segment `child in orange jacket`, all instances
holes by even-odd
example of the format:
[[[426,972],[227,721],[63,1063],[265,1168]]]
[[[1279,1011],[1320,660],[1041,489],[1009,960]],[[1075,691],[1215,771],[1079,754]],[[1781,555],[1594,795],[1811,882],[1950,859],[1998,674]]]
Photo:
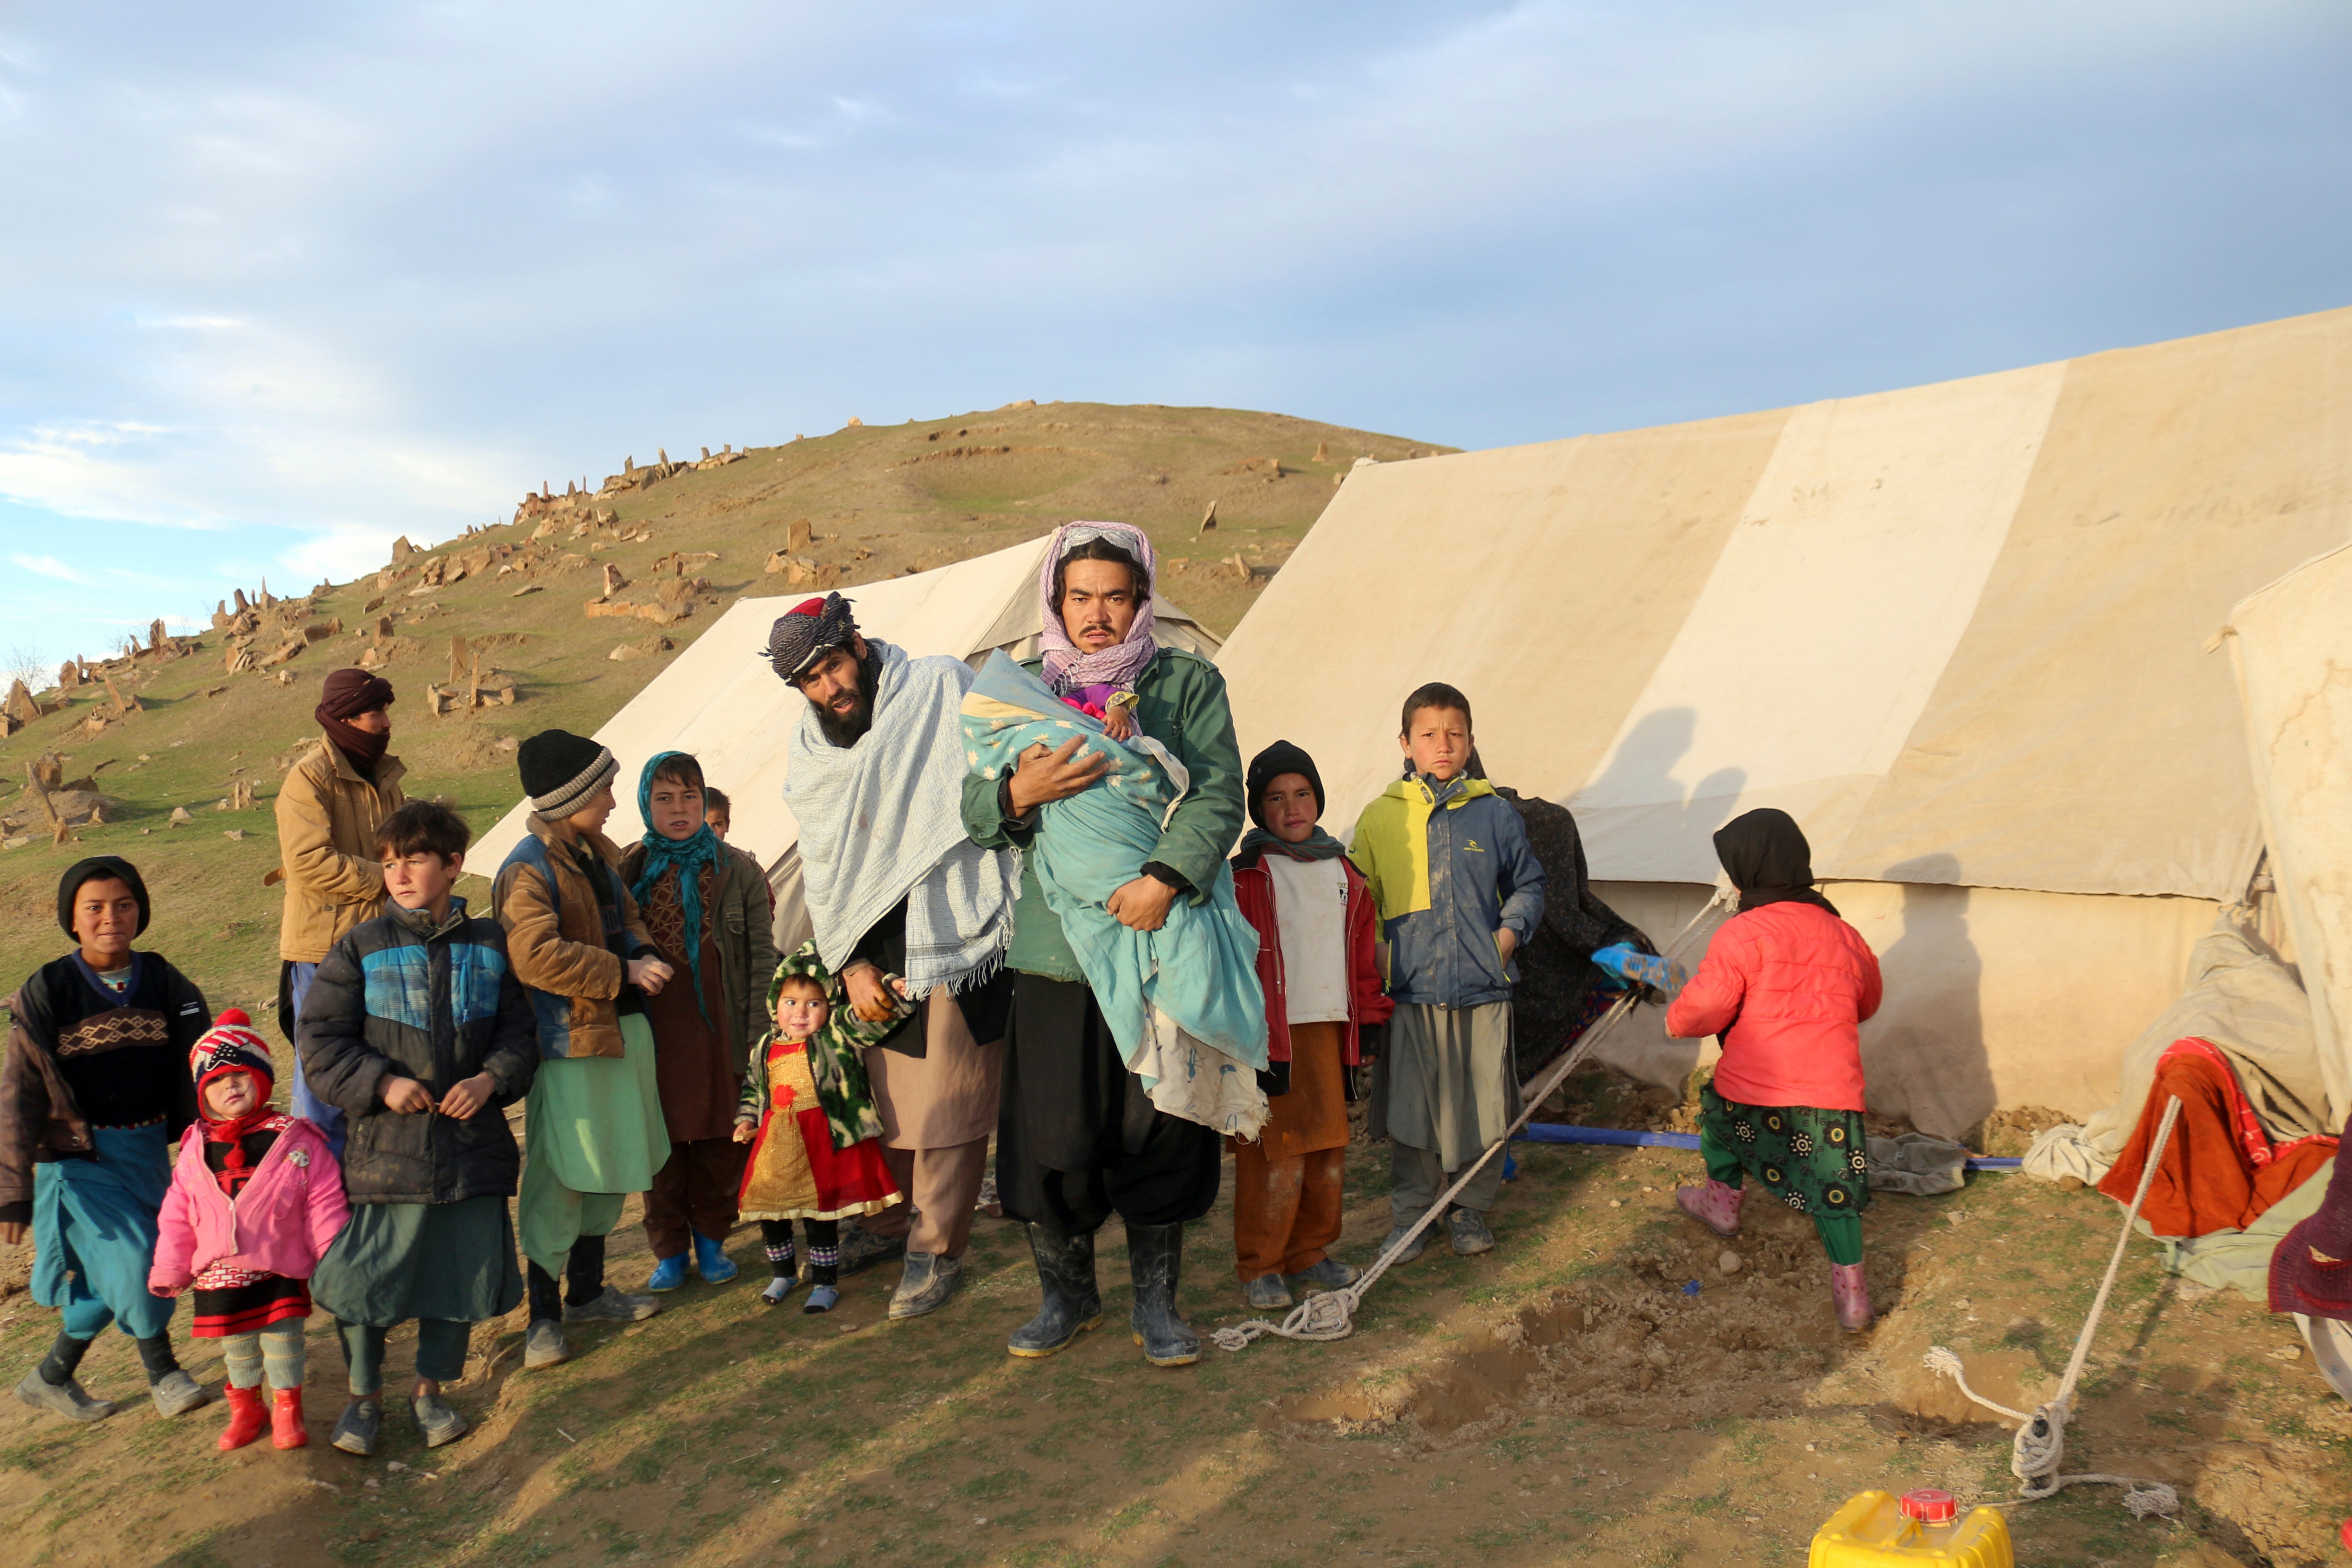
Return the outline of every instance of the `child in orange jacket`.
[[[1753,1175],[1787,1205],[1811,1216],[1832,1263],[1832,1296],[1842,1328],[1856,1333],[1870,1327],[1874,1313],[1864,1274],[1860,1215],[1870,1194],[1864,1130],[1864,1088],[1857,1028],[1881,1004],[1882,984],[1877,961],[1859,934],[1812,886],[1809,844],[1787,813],[1766,807],[1737,817],[1713,837],[1719,859],[1740,895],[1738,912],[1717,932],[1697,973],[1667,1009],[1666,1033],[1678,1038],[1720,1035],[1723,1053],[1712,1082],[1701,1090],[1700,1138],[1708,1180],[1677,1189],[1678,1206],[1724,1237],[1738,1234],[1745,1175]]]

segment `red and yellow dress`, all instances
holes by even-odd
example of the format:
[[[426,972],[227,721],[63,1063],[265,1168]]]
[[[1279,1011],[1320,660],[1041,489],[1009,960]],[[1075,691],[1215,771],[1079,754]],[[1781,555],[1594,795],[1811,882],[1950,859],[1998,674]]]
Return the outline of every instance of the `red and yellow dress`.
[[[739,1195],[740,1216],[745,1220],[835,1219],[875,1214],[904,1200],[885,1165],[878,1140],[867,1138],[836,1150],[828,1119],[818,1100],[807,1054],[807,1042],[771,1039],[757,1064],[766,1090]]]

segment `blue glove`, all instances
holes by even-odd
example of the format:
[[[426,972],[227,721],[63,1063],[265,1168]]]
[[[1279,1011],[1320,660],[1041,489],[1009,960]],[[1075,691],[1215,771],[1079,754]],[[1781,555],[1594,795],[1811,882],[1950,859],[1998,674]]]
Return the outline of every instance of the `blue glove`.
[[[1669,984],[1670,966],[1665,958],[1643,952],[1622,942],[1598,950],[1591,954],[1591,961],[1606,972],[1633,983],[1664,989]]]

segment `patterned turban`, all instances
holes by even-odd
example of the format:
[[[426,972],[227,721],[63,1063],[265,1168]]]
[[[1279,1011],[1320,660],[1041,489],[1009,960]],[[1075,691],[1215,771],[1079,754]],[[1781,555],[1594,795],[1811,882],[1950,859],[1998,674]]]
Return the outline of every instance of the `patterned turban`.
[[[848,602],[838,592],[803,602],[773,623],[765,652],[778,677],[790,682],[801,678],[826,652],[848,646],[857,630]]]

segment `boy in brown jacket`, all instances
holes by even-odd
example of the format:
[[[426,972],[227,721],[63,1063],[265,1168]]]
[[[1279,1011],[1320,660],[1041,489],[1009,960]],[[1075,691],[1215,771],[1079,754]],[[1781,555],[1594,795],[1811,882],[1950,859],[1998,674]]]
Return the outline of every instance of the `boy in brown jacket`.
[[[284,887],[280,942],[279,1025],[290,1043],[318,964],[341,938],[386,910],[383,879],[375,856],[375,834],[383,820],[405,803],[400,784],[405,770],[399,758],[387,753],[394,689],[389,682],[362,668],[343,668],[328,675],[314,716],[325,737],[289,771],[275,804]],[[344,1114],[311,1093],[297,1055],[290,1087],[291,1110],[321,1129],[339,1158],[344,1144]]]
[[[526,1101],[526,1160],[516,1212],[531,1313],[524,1344],[526,1368],[568,1360],[563,1321],[636,1321],[659,1311],[653,1297],[625,1293],[604,1283],[604,1238],[617,1224],[626,1194],[648,1190],[671,1152],[656,1086],[655,1047],[644,1001],[671,979],[617,870],[620,851],[600,830],[614,806],[612,784],[618,769],[610,751],[593,740],[552,730],[523,741],[517,755],[522,785],[533,806],[529,832],[499,869],[492,895],[514,973],[533,1007],[541,1062]]]

